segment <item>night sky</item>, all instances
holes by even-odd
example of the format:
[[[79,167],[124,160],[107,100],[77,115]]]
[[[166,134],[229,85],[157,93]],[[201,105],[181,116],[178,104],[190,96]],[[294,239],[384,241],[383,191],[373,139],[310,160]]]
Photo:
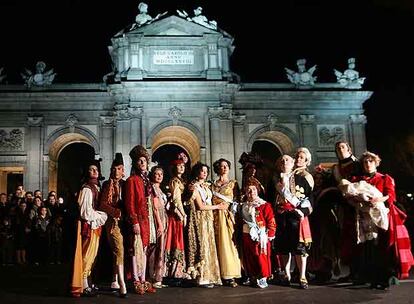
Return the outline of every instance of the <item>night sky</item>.
[[[344,71],[348,57],[356,57],[356,68],[366,79],[363,89],[375,91],[373,97],[363,106],[368,119],[367,130],[367,140],[368,148],[383,157],[382,170],[390,173],[405,182],[414,175],[414,140],[410,136],[414,129],[414,120],[408,108],[414,105],[414,49],[413,45],[414,13],[414,0],[372,0],[324,1],[320,0],[282,1],[195,1],[159,0],[145,2],[149,4],[149,13],[152,17],[167,10],[172,14],[177,9],[184,9],[191,15],[195,7],[203,6],[203,13],[211,20],[216,20],[220,28],[233,35],[235,48],[231,63],[232,70],[240,75],[242,82],[288,82],[284,72],[284,66],[296,70],[296,58],[306,58],[308,68],[317,63],[318,82],[337,82],[332,68]],[[9,83],[23,83],[19,75],[25,66],[33,71],[36,61],[43,60],[58,73],[55,82],[67,83],[80,82],[102,82],[102,76],[111,70],[110,60],[107,50],[111,37],[122,28],[134,22],[139,1],[128,0],[110,1],[65,0],[53,1],[35,1],[1,0],[0,5],[0,65],[5,67]]]

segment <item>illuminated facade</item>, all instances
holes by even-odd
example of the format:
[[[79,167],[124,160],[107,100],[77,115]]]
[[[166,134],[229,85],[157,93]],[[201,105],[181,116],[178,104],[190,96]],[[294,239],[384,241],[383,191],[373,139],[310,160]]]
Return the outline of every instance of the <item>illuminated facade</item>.
[[[297,146],[306,146],[311,150],[314,164],[335,162],[334,143],[340,139],[349,140],[357,156],[366,149],[365,128],[366,119],[363,113],[363,104],[373,93],[368,91],[343,89],[336,83],[316,83],[310,88],[297,87],[292,83],[241,83],[230,69],[229,59],[234,49],[232,37],[223,31],[212,29],[176,16],[168,16],[155,22],[119,33],[113,37],[109,50],[113,65],[113,72],[105,76],[105,82],[96,84],[53,84],[49,86],[27,88],[23,85],[0,85],[0,164],[1,192],[6,192],[7,174],[11,172],[23,172],[25,189],[41,189],[45,192],[56,189],[58,181],[59,154],[72,143],[84,143],[92,147],[96,156],[103,159],[102,165],[104,176],[108,176],[114,152],[122,152],[129,172],[130,164],[128,153],[135,144],[143,144],[152,154],[164,145],[177,145],[187,152],[192,162],[200,161],[210,164],[222,156],[235,164],[242,152],[250,151],[256,141],[265,141],[273,145],[281,154],[294,152]],[[237,166],[233,166],[231,174],[241,181],[241,173]],[[253,59],[245,64],[255,64]]]

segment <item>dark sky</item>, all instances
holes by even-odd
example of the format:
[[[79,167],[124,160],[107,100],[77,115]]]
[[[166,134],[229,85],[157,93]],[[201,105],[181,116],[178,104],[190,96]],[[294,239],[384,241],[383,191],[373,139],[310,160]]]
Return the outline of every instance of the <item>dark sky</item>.
[[[194,8],[199,5],[203,7],[203,14],[209,18],[217,21],[220,28],[233,35],[236,48],[231,63],[233,71],[239,74],[243,82],[287,82],[283,67],[296,68],[296,58],[307,58],[307,66],[318,64],[317,74],[319,82],[336,82],[332,69],[345,70],[347,57],[356,57],[359,74],[367,78],[363,89],[374,91],[374,95],[364,106],[368,120],[367,131],[368,148],[381,154],[389,153],[387,146],[395,144],[392,140],[410,132],[414,129],[414,120],[407,108],[414,104],[414,49],[413,45],[414,13],[414,1],[410,0],[324,0],[279,1],[273,0],[244,2],[238,1],[198,1],[158,0],[149,2],[149,14],[154,17],[158,13],[167,11],[174,14],[176,9],[184,9],[191,15]],[[131,0],[105,1],[71,0],[41,1],[0,0],[0,66],[5,66],[10,83],[21,82],[19,74],[24,67],[33,69],[36,61],[43,60],[58,73],[55,82],[100,82],[103,75],[110,71],[110,61],[107,50],[111,37],[118,31],[134,21],[139,1]]]

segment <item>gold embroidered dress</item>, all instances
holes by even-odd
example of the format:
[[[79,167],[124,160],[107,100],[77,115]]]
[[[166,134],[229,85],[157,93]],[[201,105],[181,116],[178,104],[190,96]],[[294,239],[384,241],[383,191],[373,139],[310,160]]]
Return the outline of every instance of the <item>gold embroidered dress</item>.
[[[196,183],[194,193],[190,199],[190,206],[189,239],[189,263],[187,271],[193,279],[196,279],[198,285],[203,285],[212,284],[221,285],[220,272],[214,232],[214,218],[212,210],[198,210],[195,200],[197,193],[199,194],[204,205],[212,205],[212,193],[208,183],[204,182],[205,183]]]
[[[241,265],[238,251],[235,245],[235,221],[233,213],[229,210],[214,210],[214,226],[216,243],[221,275],[221,278],[226,280],[241,277]],[[216,179],[212,187],[213,193],[213,205],[217,205],[223,203],[223,202],[228,204],[237,199],[238,189],[237,181],[231,180],[221,186]]]

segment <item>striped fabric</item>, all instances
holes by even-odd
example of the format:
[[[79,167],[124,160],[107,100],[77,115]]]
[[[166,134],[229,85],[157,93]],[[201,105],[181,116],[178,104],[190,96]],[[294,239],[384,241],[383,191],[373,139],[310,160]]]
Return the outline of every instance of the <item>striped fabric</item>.
[[[398,275],[399,279],[403,279],[408,278],[411,267],[414,266],[414,259],[411,250],[411,244],[408,232],[404,224],[407,215],[393,204],[390,204],[389,209],[390,209],[389,218],[390,223],[389,230],[389,245],[390,247],[394,245],[395,253],[397,260],[398,264]]]

